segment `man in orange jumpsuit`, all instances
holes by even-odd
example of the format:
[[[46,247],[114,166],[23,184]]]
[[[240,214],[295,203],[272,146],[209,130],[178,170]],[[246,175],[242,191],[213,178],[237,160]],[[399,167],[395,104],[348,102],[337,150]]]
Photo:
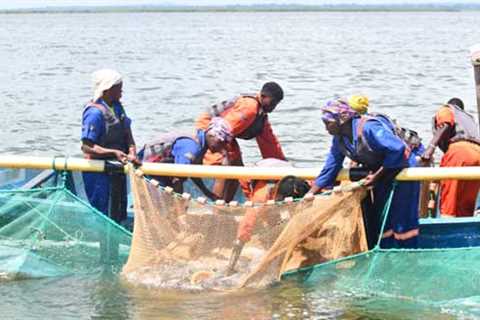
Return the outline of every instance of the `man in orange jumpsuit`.
[[[276,82],[268,82],[263,85],[260,93],[251,95],[241,95],[212,106],[205,112],[200,115],[196,122],[197,129],[206,129],[211,119],[216,116],[220,116],[226,120],[230,126],[233,137],[248,140],[255,138],[263,158],[273,158],[285,160],[285,157],[279,142],[273,131],[270,123],[268,119],[268,114],[274,110],[279,102],[283,99],[283,90]],[[227,147],[227,154],[206,152],[204,159],[204,164],[215,165],[227,164],[241,166],[243,165],[240,148],[235,138]],[[238,185],[237,181],[229,181],[226,183],[217,180],[213,190],[218,196],[223,197],[226,201],[230,201],[233,197]]]
[[[421,158],[425,161],[430,161],[437,146],[445,153],[441,160],[440,167],[480,166],[480,137],[478,132],[478,128],[472,116],[464,111],[464,106],[462,101],[457,98],[452,98],[447,104],[442,106],[433,118],[433,125],[434,135],[430,144]],[[441,180],[440,212],[444,216],[452,216],[457,217],[468,216],[472,216],[474,212],[476,199],[480,186],[480,181]]]

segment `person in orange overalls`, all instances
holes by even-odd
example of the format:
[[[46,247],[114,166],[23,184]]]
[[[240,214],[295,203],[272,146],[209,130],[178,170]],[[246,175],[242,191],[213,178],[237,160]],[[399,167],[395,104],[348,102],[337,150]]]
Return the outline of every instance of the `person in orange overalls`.
[[[255,204],[261,203],[265,203],[269,200],[282,201],[287,197],[300,198],[304,196],[311,187],[305,180],[292,176],[286,176],[279,181],[271,180],[242,180],[240,183],[247,199]],[[234,244],[228,268],[226,273],[232,273],[245,243],[250,241],[252,233],[257,222],[257,218],[266,219],[265,211],[252,208],[246,212],[239,224],[237,231],[237,239]],[[255,166],[262,167],[291,167],[291,164],[286,161],[273,158],[267,158],[256,163]],[[269,221],[267,223],[271,224],[273,222]]]
[[[263,85],[261,90],[258,94],[246,95],[241,95],[214,105],[209,108],[207,112],[202,113],[196,121],[196,128],[205,130],[213,117],[218,116],[224,118],[231,127],[234,138],[244,139],[249,140],[255,138],[261,152],[262,158],[273,158],[285,160],[285,157],[279,142],[276,136],[273,132],[271,125],[268,119],[268,114],[272,112],[283,98],[284,94],[282,89],[276,82],[268,82]],[[224,165],[226,164],[239,166],[243,165],[240,148],[236,139],[233,139],[231,143],[227,146],[227,154],[206,152],[203,163],[209,165]],[[227,180],[228,182],[217,180],[213,189],[215,193],[227,201],[231,201],[238,186],[238,181]]]
[[[459,98],[452,98],[447,104],[442,106],[435,115],[433,119],[433,131],[434,135],[422,158],[426,162],[431,160],[437,145],[444,153],[439,166],[443,167],[480,166],[480,138],[477,126],[472,116],[464,111],[464,104]],[[441,180],[440,211],[443,216],[463,217],[468,216],[473,216],[477,194],[480,188],[480,181]]]

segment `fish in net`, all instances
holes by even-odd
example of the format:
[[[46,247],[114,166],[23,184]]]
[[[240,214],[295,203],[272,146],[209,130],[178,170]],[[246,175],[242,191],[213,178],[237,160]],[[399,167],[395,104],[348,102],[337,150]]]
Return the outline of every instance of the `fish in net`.
[[[318,196],[312,201],[294,201],[270,202],[260,205],[243,205],[218,203],[207,203],[204,198],[191,199],[189,194],[177,195],[167,188],[158,187],[155,182],[144,178],[141,173],[130,170],[130,178],[134,200],[135,223],[130,254],[121,274],[131,283],[155,287],[187,289],[214,289],[225,290],[242,287],[264,287],[279,279],[286,271],[354,254],[368,250],[360,202],[367,194],[363,188],[352,190],[348,187],[341,187],[330,195]],[[237,234],[238,225],[242,218],[253,211],[258,217],[250,241],[245,244],[237,262],[235,274],[229,275],[226,271]]]

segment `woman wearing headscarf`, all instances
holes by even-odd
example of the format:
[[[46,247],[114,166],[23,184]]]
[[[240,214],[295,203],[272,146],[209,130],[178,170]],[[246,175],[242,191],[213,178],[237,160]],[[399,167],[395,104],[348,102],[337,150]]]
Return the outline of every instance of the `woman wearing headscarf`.
[[[226,152],[226,148],[233,138],[229,124],[222,117],[214,117],[210,122],[206,130],[198,129],[195,134],[185,133],[177,133],[173,132],[162,135],[155,140],[147,144],[140,150],[139,155],[143,162],[169,163],[182,164],[202,164],[204,156],[208,150],[214,153],[222,153]],[[175,192],[179,193],[183,193],[183,185],[184,179],[177,177],[152,177],[160,182],[161,186],[169,186],[174,188]],[[213,200],[217,200],[219,197],[206,188],[201,178],[192,178],[192,180],[206,196]]]
[[[117,160],[124,164],[128,161],[137,162],[135,144],[131,130],[131,120],[127,116],[121,103],[123,79],[117,71],[108,69],[102,69],[93,73],[93,85],[94,93],[93,98],[84,108],[82,121],[81,148],[87,159]],[[100,211],[119,223],[127,217],[127,197],[126,178],[123,173],[90,173],[84,172],[83,178],[87,196],[91,204]]]
[[[415,155],[411,153],[405,142],[396,134],[394,125],[385,117],[380,115],[372,116],[359,114],[344,100],[329,101],[326,106],[322,108],[322,118],[327,130],[333,137],[331,147],[324,166],[307,196],[310,197],[321,189],[333,186],[335,179],[343,165],[346,156],[370,172],[365,181],[365,186],[373,186],[373,204],[366,216],[366,223],[369,245],[372,246],[377,242],[382,220],[381,214],[390,193],[396,174],[406,167],[415,166]],[[393,198],[382,238],[382,247],[416,247],[418,235],[418,209],[419,187],[418,182],[398,182]]]

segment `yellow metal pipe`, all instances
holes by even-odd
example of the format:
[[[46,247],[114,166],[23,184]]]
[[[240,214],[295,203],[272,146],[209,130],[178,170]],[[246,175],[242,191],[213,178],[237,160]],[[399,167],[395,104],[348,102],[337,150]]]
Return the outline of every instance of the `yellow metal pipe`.
[[[0,168],[23,169],[47,169],[62,170],[79,171],[104,172],[105,162],[100,160],[88,160],[79,158],[61,157],[45,157],[19,156],[12,155],[8,156],[0,156]]]
[[[310,180],[315,178],[321,170],[320,168],[273,168],[251,167],[220,166],[184,165],[172,164],[146,163],[140,168],[146,175],[188,177],[245,179],[276,180],[288,175],[293,175]],[[77,158],[63,157],[40,157],[18,156],[0,156],[0,168],[6,168],[19,169],[23,168],[30,169],[48,169],[78,171],[103,172],[105,167],[105,162],[101,160],[89,160]],[[441,168],[419,167],[405,169],[397,176],[397,180],[402,181],[431,180],[453,179],[468,180],[480,180],[480,167],[455,167]],[[336,180],[348,180],[348,169],[342,169]]]
[[[268,180],[278,180],[288,175],[294,175],[301,178],[308,179],[312,179],[316,177],[320,171],[320,168],[292,168],[284,167],[280,168],[250,167],[228,166],[214,166],[192,165],[166,164],[148,163],[144,163],[140,169],[145,173],[151,175],[185,177],[214,178],[247,179]],[[343,170],[341,176],[344,180],[348,180],[348,170]]]
[[[441,180],[455,179],[456,180],[480,180],[480,167],[417,167],[415,168],[410,168],[402,170],[396,178],[397,180],[402,181]]]

